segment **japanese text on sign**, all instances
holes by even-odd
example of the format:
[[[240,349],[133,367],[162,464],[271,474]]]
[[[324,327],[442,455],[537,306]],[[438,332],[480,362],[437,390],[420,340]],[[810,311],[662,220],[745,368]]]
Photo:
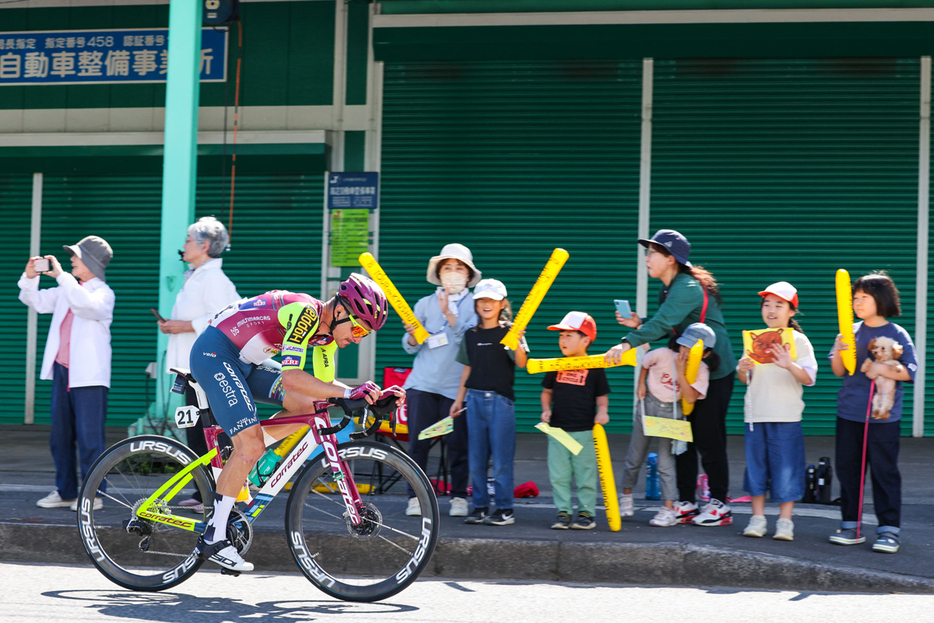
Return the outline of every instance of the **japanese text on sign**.
[[[43,32],[35,31],[0,33],[0,86],[42,84],[146,83],[165,82],[168,69],[168,29],[134,29],[130,30],[107,30]],[[226,80],[227,32],[206,27],[202,32],[201,67],[201,82],[222,82]]]
[[[379,174],[374,172],[365,172],[361,173],[328,173],[326,177],[327,206],[328,210],[341,209],[363,209],[374,210],[378,208],[379,186]]]

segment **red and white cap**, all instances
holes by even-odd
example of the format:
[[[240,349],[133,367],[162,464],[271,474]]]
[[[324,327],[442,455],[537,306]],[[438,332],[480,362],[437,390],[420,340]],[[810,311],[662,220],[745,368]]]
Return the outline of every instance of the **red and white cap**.
[[[566,314],[559,324],[549,326],[548,330],[567,331],[580,331],[589,338],[591,342],[595,341],[597,330],[596,324],[592,316],[583,312],[573,311]]]
[[[796,308],[798,307],[798,301],[797,290],[790,283],[783,281],[774,283],[767,287],[764,291],[760,291],[758,294],[763,297],[769,294],[773,294],[786,301]]]

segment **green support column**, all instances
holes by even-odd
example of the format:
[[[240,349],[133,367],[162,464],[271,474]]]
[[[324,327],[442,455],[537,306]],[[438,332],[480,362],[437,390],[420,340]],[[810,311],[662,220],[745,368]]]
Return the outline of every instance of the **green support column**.
[[[183,282],[184,264],[180,262],[177,251],[182,245],[187,227],[194,220],[197,171],[197,139],[201,53],[201,35],[202,3],[197,0],[171,0],[169,17],[168,62],[165,114],[163,181],[159,278],[159,310],[162,317],[169,318],[177,294]],[[164,354],[167,347],[168,336],[158,332],[158,375],[155,413],[158,418],[164,413],[168,398],[170,377],[166,374]]]

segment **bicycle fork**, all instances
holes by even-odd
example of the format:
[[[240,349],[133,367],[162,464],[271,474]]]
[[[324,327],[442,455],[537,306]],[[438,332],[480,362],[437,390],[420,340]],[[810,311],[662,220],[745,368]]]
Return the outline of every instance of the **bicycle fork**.
[[[361,511],[363,503],[353,478],[352,472],[341,459],[337,447],[337,441],[334,434],[324,435],[319,434],[321,430],[328,427],[329,423],[326,418],[316,417],[313,422],[315,439],[323,448],[336,483],[344,501],[352,524],[358,527],[362,522]]]

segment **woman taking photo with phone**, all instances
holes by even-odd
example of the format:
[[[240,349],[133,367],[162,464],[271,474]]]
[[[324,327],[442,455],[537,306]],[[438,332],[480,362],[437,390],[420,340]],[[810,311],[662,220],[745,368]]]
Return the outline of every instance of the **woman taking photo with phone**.
[[[729,468],[727,460],[725,419],[735,379],[736,362],[721,312],[718,285],[710,272],[689,262],[691,246],[687,239],[676,230],[660,230],[650,239],[639,239],[638,243],[647,248],[646,265],[649,276],[662,282],[659,298],[659,308],[654,316],[644,322],[633,312],[628,319],[617,314],[618,323],[633,329],[620,343],[605,353],[606,360],[619,363],[623,353],[631,348],[680,334],[692,323],[702,322],[713,329],[716,339],[714,350],[721,364],[711,373],[706,398],[697,402],[690,418],[694,440],[676,460],[679,501],[675,506],[679,522],[705,526],[729,525],[732,521],[731,508],[726,504],[729,482]],[[710,500],[701,511],[694,502],[698,470],[697,451],[710,485]]]

